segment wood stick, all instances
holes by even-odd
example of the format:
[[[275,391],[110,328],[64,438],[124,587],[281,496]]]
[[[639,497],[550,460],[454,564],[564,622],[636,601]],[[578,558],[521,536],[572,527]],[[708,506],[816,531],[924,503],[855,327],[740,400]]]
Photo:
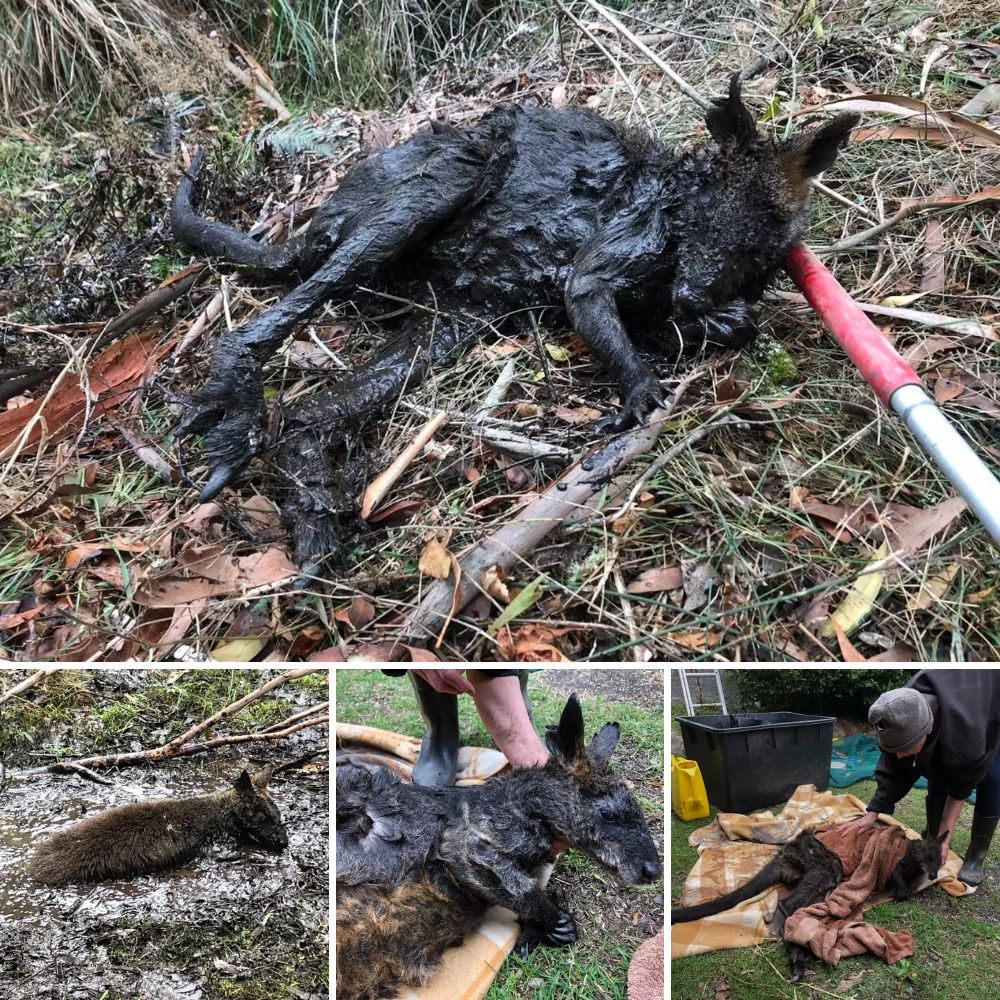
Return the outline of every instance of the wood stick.
[[[328,711],[330,703],[326,701],[309,709],[291,716],[282,722],[273,724],[262,729],[261,732],[266,733],[285,727],[311,715],[321,712]]]
[[[463,554],[460,560],[461,578],[455,583],[454,574],[447,579],[437,581],[426,590],[423,599],[402,624],[398,642],[419,641],[436,637],[443,624],[479,592],[481,578],[487,569],[497,565],[507,571],[525,554],[536,548],[547,535],[582,507],[591,507],[593,500],[607,482],[632,460],[648,451],[656,441],[672,411],[655,410],[645,426],[617,436],[572,467],[510,522]]]
[[[113,785],[112,781],[102,776],[78,763],[70,762],[58,762],[48,766],[45,770],[51,773],[58,774],[76,774],[88,780],[104,785]]]
[[[440,412],[427,421],[412,441],[384,472],[377,476],[367,488],[364,495],[361,512],[362,518],[367,519],[376,507],[412,462],[421,449],[448,418],[448,412]]]
[[[53,672],[56,668],[44,668],[37,671],[25,680],[0,693],[0,704],[1,704],[13,698],[19,694],[33,687],[39,682],[48,674]]]
[[[148,752],[150,761],[166,759],[175,756],[175,751],[201,733],[223,720],[230,717],[248,705],[258,700],[269,692],[295,679],[314,673],[320,672],[321,668],[295,668],[284,673],[268,682],[237,701],[232,703],[213,715],[192,727],[184,733],[160,747]]]

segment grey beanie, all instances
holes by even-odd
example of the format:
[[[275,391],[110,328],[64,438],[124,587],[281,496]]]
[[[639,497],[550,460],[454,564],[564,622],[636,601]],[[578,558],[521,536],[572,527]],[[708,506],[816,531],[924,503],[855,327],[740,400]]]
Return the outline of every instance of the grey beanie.
[[[911,748],[930,732],[933,724],[933,716],[927,700],[921,693],[912,688],[898,688],[882,694],[870,708],[868,719],[876,728],[879,747],[884,751],[898,754]]]

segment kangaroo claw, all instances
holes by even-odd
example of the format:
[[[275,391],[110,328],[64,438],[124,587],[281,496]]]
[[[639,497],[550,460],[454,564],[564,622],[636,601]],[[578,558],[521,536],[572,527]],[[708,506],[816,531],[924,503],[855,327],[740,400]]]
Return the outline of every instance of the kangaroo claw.
[[[621,410],[616,414],[612,414],[598,420],[593,427],[598,434],[615,434],[643,424],[648,416],[655,409],[667,406],[663,386],[652,374],[648,374],[628,389]]]
[[[549,929],[545,936],[546,942],[556,946],[564,946],[574,943],[577,939],[577,928],[573,916],[566,911],[562,911],[555,925]]]

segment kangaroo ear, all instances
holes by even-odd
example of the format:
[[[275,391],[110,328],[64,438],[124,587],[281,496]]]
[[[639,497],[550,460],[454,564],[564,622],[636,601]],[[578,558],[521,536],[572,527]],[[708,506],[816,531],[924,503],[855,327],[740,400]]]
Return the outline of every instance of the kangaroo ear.
[[[237,792],[242,796],[246,796],[253,795],[254,791],[253,783],[248,772],[244,769],[234,785]]]
[[[860,115],[853,113],[844,113],[836,116],[821,126],[791,139],[783,146],[781,154],[782,168],[792,185],[800,185],[807,179],[820,173],[832,166],[839,150],[849,140],[851,130],[860,122]]]
[[[588,753],[592,760],[598,764],[604,763],[613,753],[618,744],[620,737],[620,730],[619,723],[606,723],[591,740]]]
[[[275,765],[268,765],[256,774],[252,779],[253,785],[256,789],[261,790],[265,789],[275,770]]]
[[[546,743],[551,753],[567,760],[584,757],[584,727],[582,711],[575,693],[570,696],[563,710],[557,727],[548,726],[546,733]]]
[[[727,96],[713,99],[712,106],[706,113],[705,120],[710,133],[720,147],[749,146],[757,139],[756,127],[742,100],[740,74],[736,73],[731,77]]]

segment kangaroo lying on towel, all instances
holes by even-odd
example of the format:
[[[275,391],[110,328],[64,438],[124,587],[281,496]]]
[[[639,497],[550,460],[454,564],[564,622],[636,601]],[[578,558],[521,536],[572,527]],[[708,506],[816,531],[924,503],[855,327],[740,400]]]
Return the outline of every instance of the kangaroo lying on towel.
[[[746,884],[713,900],[693,906],[671,909],[671,924],[692,921],[726,911],[773,886],[781,884],[791,888],[792,892],[778,904],[774,927],[779,937],[783,939],[784,923],[794,912],[823,900],[844,878],[843,866],[839,857],[817,839],[813,831],[804,831],[788,843]],[[923,884],[936,876],[940,866],[941,848],[946,833],[935,839],[926,836],[920,841],[912,840],[907,842],[904,856],[892,873],[886,886],[895,900],[907,900]],[[793,982],[801,981],[810,954],[805,948],[786,941]]]
[[[619,740],[618,723],[606,724],[585,747],[582,711],[574,694],[545,738],[552,757],[543,767],[516,768],[476,786],[441,788],[403,784],[387,769],[340,765],[337,772],[337,1000],[374,1000],[394,996],[399,987],[421,985],[434,973],[444,949],[460,944],[494,903],[511,908],[523,929],[516,947],[523,956],[541,943],[566,947],[577,939],[575,919],[535,882],[536,868],[570,845],[616,873],[627,884],[648,884],[660,877],[662,867],[638,801],[607,763]]]

